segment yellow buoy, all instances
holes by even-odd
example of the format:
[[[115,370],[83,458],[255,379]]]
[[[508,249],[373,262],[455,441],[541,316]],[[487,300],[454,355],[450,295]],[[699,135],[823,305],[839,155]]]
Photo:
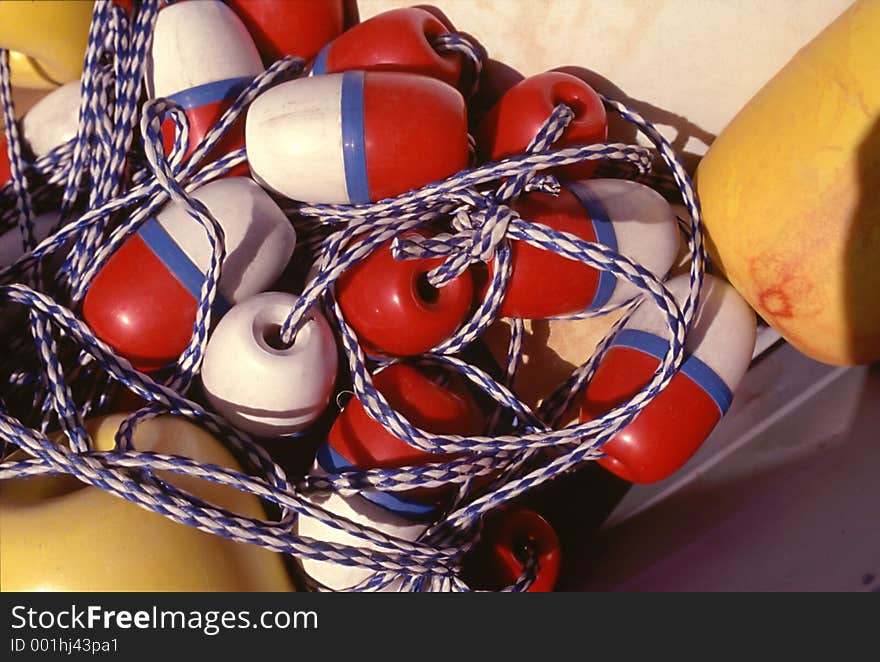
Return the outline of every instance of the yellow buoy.
[[[862,0],[855,3],[793,58],[737,115],[709,149],[697,171],[697,184],[708,235],[710,253],[734,286],[766,320],[803,353],[830,364],[868,363],[880,359],[880,307],[877,294],[880,289],[880,46],[880,1]]]
[[[4,591],[285,591],[294,590],[280,555],[264,548],[219,537],[173,521],[102,490],[64,475],[0,481],[0,587]],[[233,457],[211,434],[180,418],[164,416],[139,424],[134,437],[136,449],[186,456],[196,460],[239,469]],[[224,486],[181,475],[160,473],[163,480],[208,502],[248,517],[265,518],[258,498]],[[87,426],[98,450],[112,450],[115,432],[125,415],[115,415],[90,421]]]
[[[78,79],[81,74],[94,2],[79,0],[32,1],[0,0],[0,48],[9,49],[13,86],[42,89],[48,89]]]

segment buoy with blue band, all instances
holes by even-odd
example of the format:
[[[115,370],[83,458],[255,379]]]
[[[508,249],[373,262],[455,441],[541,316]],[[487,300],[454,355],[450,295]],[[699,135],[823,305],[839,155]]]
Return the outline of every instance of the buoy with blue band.
[[[680,468],[699,448],[729,408],[733,393],[749,366],[755,344],[756,326],[755,313],[733,287],[717,278],[706,274],[695,321],[685,344],[686,357],[680,369],[665,389],[640,412],[621,432],[602,447],[607,456],[599,460],[603,466],[629,482],[650,483],[664,479]],[[665,318],[652,301],[643,302],[615,339],[585,391],[581,407],[581,421],[592,420],[630,399],[650,381],[668,347]],[[689,275],[681,275],[670,280],[666,285],[681,307],[689,291]]]
[[[412,521],[429,523],[438,510],[438,505],[434,503],[425,503],[390,492],[386,492],[375,490],[362,490],[359,496],[381,507],[389,512]],[[328,473],[336,473],[358,469],[359,467],[337,452],[329,443],[325,443],[318,450],[316,454],[316,461],[322,470]]]
[[[594,179],[564,182],[558,196],[538,192],[525,194],[513,208],[524,220],[545,225],[555,230],[572,234],[586,241],[599,243],[630,258],[661,278],[666,276],[679,251],[679,237],[674,212],[664,198],[651,188],[635,182],[617,179]],[[603,308],[607,305],[618,304],[638,294],[634,286],[605,272],[522,241],[514,241],[511,246],[513,271],[499,312],[499,316],[532,319],[543,319]]]
[[[587,83],[572,75],[556,71],[551,71],[526,78],[508,90],[495,104],[480,124],[476,132],[477,153],[482,161],[495,161],[522,153],[529,145],[558,104],[567,104],[574,113],[574,117],[552,149],[605,142],[607,135],[607,118],[602,99]],[[556,174],[567,179],[584,179],[593,175],[599,161],[585,161],[559,168]]]
[[[278,437],[299,432],[316,420],[326,408],[332,394],[337,372],[337,350],[334,336],[327,322],[317,310],[313,309],[289,346],[280,343],[279,330],[297,301],[296,295],[281,292],[263,292],[234,305],[218,323],[207,344],[201,370],[202,387],[212,407],[238,428],[250,434],[263,437]]]
[[[467,120],[464,99],[453,87],[431,78],[408,73],[351,71],[288,81],[263,93],[250,105],[246,125],[247,154],[253,176],[266,187],[289,198],[312,203],[359,204],[394,196],[447,177],[466,167],[468,162]]]
[[[345,0],[225,0],[242,20],[253,38],[267,67],[287,54],[308,60],[312,59],[324,45],[343,32],[345,21]]]
[[[263,70],[262,60],[246,27],[230,8],[218,0],[204,0],[197,2],[182,2],[165,6],[158,14],[151,50],[149,92],[152,98],[169,98],[182,106],[189,121],[189,140],[187,154],[191,153],[249,82]],[[239,121],[229,129],[207,160],[213,160],[244,145],[243,121]],[[166,154],[173,144],[173,126],[169,120],[163,127]],[[232,174],[247,174],[245,166],[235,170]]]
[[[325,46],[318,54],[313,65],[312,74],[317,75],[355,70],[392,71],[409,72],[432,77],[458,87],[462,74],[462,55],[453,51],[439,53],[431,41],[442,35],[450,33],[451,29],[430,12],[420,7],[393,9],[377,15],[351,28]]]
[[[177,204],[170,203],[155,218],[149,220],[115,252],[95,277],[85,297],[83,311],[86,320],[98,336],[142,370],[156,369],[177,358],[186,346],[192,334],[199,294],[210,263],[211,250],[206,231]],[[201,187],[193,192],[193,197],[202,202],[221,226],[225,236],[226,258],[222,265],[214,320],[232,305],[268,288],[282,272],[291,258],[296,243],[296,233],[285,215],[265,191],[248,178],[226,178]]]
[[[432,380],[427,373],[405,364],[394,364],[373,375],[373,383],[394,409],[417,427],[436,434],[476,435],[482,431],[484,418],[459,380],[454,378],[445,386]],[[449,460],[451,456],[429,453],[416,448],[396,437],[370,416],[359,400],[351,399],[333,425],[326,444],[319,449],[312,473],[318,475],[354,468],[396,468]],[[357,523],[371,527],[400,538],[412,541],[422,534],[436,516],[445,494],[436,488],[395,492],[364,489],[353,495],[341,495],[337,492],[310,495],[309,499],[327,510]],[[369,570],[328,562],[302,559],[303,570],[313,579],[334,590],[345,590],[370,576]],[[308,537],[367,547],[371,544],[323,524],[312,518],[300,516],[297,521],[297,533]]]

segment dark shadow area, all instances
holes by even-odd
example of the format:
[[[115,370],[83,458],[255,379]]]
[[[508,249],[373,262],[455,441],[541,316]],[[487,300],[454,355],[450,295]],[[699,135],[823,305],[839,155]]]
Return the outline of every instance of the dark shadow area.
[[[345,18],[344,22],[345,30],[347,30],[360,22],[359,7],[358,9],[357,0],[344,0],[344,12]]]
[[[556,591],[573,591],[582,590],[572,578],[589,569],[591,550],[595,545],[596,534],[601,526],[631,488],[632,484],[618,477],[594,462],[590,462],[582,468],[561,475],[525,494],[515,503],[540,513],[552,526],[560,539],[562,554],[560,577],[556,587]]]
[[[858,181],[858,199],[849,231],[844,261],[846,271],[843,296],[848,318],[847,328],[850,335],[848,344],[852,349],[852,355],[857,363],[880,361],[880,114],[878,114],[858,150],[856,166]]]
[[[484,59],[479,86],[475,94],[468,104],[470,129],[473,134],[484,117],[505,92],[524,79],[525,76],[509,65],[489,57],[484,48],[480,46]]]

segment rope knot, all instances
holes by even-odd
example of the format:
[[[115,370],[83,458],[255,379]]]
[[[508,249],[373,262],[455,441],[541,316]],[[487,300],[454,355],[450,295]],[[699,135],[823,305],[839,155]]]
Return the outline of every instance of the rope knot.
[[[428,282],[434,287],[441,288],[459,276],[474,262],[488,262],[494,258],[498,246],[505,239],[511,219],[520,218],[509,206],[493,203],[490,196],[471,191],[459,191],[455,196],[464,204],[453,212],[452,221],[453,233],[442,233],[429,238],[415,233],[398,236],[392,241],[392,253],[395,259],[416,259],[442,257],[446,258],[442,264],[427,273]]]
[[[558,196],[561,190],[561,185],[557,178],[550,174],[540,174],[530,179],[525,186],[526,193],[537,192]]]
[[[506,235],[510,220],[518,216],[509,206],[496,204],[469,212],[462,210],[456,213],[453,219],[452,224],[462,238],[462,248],[466,250],[472,262],[479,261],[488,262],[493,258],[497,247]]]

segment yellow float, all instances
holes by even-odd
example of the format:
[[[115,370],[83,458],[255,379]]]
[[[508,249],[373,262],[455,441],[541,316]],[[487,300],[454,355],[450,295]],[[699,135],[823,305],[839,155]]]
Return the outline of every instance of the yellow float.
[[[698,167],[697,184],[708,235],[710,253],[727,277],[763,318],[803,353],[830,364],[860,364],[880,360],[880,309],[876,292],[880,291],[880,44],[880,1],[862,0],[855,3],[791,60],[742,110],[716,140]]]
[[[4,591],[285,591],[294,590],[280,554],[253,545],[235,542],[170,520],[102,490],[64,475],[0,481],[0,587]],[[139,424],[134,437],[136,449],[186,456],[197,461],[239,469],[233,457],[211,434],[180,418],[164,416]],[[259,499],[225,486],[177,474],[159,474],[165,481],[208,502],[248,517],[265,518]],[[125,415],[115,415],[90,421],[87,426],[98,450],[113,450],[114,435]]]
[[[80,78],[94,3],[84,0],[58,0],[51,2],[24,2],[17,0],[0,0],[0,48],[9,49],[13,86],[29,88],[49,89]]]

